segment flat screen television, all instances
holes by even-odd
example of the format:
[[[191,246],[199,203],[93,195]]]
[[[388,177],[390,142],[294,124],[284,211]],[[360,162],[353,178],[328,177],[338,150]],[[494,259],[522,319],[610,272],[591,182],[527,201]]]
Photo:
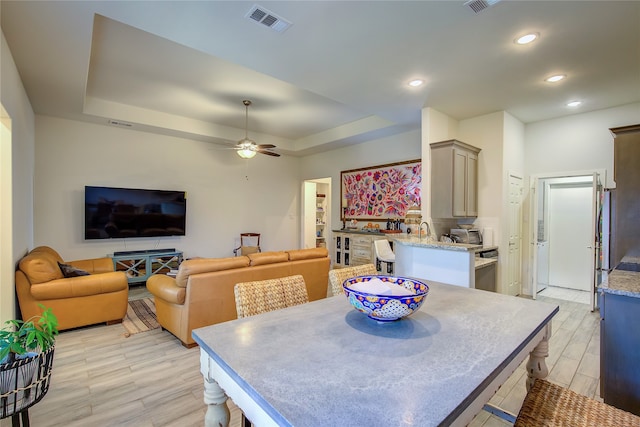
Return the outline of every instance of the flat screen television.
[[[85,223],[84,232],[86,240],[99,239],[139,237],[185,236],[186,214],[186,193],[182,191],[155,190],[90,186],[85,186]]]

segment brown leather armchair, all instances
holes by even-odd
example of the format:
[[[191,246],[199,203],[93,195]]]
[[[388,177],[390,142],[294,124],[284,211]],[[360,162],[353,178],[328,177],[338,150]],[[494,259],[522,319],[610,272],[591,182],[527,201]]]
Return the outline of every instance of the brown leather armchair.
[[[44,245],[35,248],[20,260],[16,274],[16,291],[23,320],[42,313],[39,303],[52,310],[58,320],[60,330],[106,322],[108,324],[121,322],[126,313],[128,301],[128,284],[125,272],[115,272],[111,258],[99,258],[65,262],[55,250]],[[59,263],[83,270],[91,274],[73,277],[64,277]]]

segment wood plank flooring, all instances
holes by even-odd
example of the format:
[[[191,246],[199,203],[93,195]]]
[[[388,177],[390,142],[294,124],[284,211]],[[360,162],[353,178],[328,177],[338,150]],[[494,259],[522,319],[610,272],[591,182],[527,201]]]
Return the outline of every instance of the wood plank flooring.
[[[199,371],[199,348],[186,349],[168,331],[156,330],[125,337],[122,325],[101,325],[61,333],[57,341],[51,387],[46,397],[29,411],[32,427],[62,426],[141,426],[145,427],[174,426],[202,426],[205,412],[203,400],[203,381]],[[560,305],[560,311],[553,321],[553,333],[550,343],[550,355],[547,360],[550,380],[591,397],[599,398],[599,337],[598,314],[590,312],[588,306],[579,303],[539,297],[539,300],[554,302]],[[525,395],[525,370],[521,365],[493,398],[493,403],[514,413],[518,412]],[[507,424],[486,412],[482,412],[472,421],[471,426],[501,426]],[[240,427],[240,411],[230,402],[232,427]],[[3,419],[0,427],[10,426],[10,419]]]

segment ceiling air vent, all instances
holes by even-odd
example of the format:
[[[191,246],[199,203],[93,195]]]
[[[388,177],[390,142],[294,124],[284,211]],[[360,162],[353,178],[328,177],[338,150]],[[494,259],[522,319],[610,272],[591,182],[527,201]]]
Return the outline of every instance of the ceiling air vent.
[[[111,119],[107,122],[110,124],[116,126],[125,127],[129,127],[129,128],[133,127],[133,125],[132,123],[116,120]]]
[[[288,21],[268,10],[258,5],[254,5],[247,13],[245,17],[250,19],[257,23],[261,24],[281,33],[288,29],[292,24],[292,23]]]
[[[501,0],[470,0],[466,2],[465,1],[464,6],[468,6],[473,12],[477,14],[499,2]]]

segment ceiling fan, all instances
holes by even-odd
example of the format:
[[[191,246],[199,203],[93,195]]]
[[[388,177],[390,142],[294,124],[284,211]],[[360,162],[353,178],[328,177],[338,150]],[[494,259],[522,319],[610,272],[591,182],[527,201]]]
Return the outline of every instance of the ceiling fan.
[[[264,154],[276,157],[281,155],[270,150],[277,147],[272,144],[257,144],[252,140],[248,138],[248,107],[253,103],[249,100],[244,100],[242,101],[245,106],[245,138],[239,141],[234,148],[239,156],[246,159],[249,159],[254,157],[256,153]]]

